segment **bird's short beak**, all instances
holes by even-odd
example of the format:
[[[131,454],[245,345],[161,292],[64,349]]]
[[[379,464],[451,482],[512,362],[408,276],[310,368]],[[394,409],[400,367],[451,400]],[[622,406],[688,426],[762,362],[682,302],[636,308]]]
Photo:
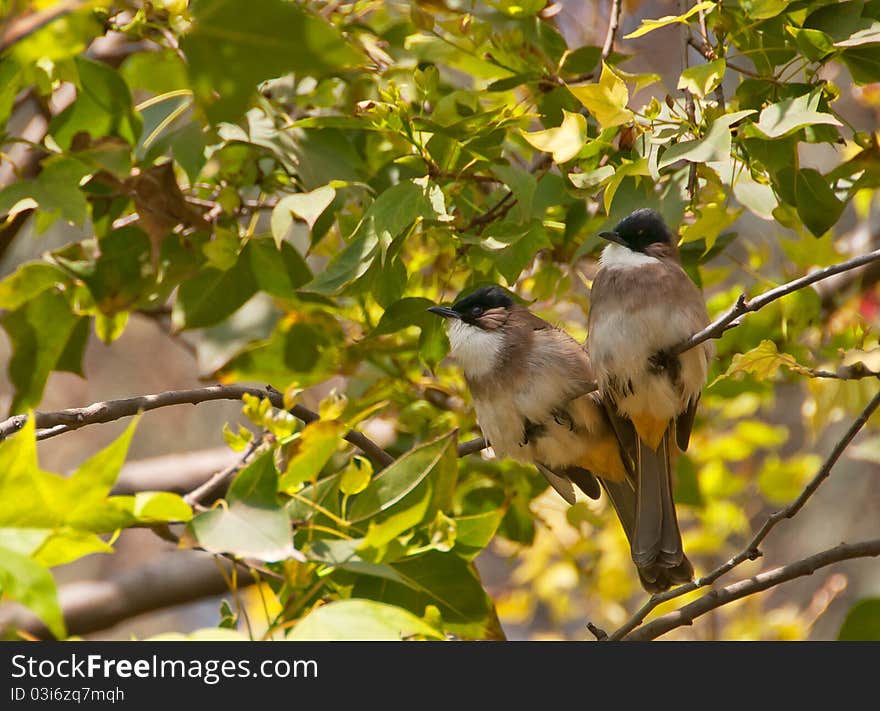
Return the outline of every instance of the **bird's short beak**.
[[[459,313],[448,307],[438,306],[428,307],[427,311],[434,313],[441,316],[445,318],[449,318],[460,319],[461,317]]]
[[[608,241],[616,243],[626,247],[625,243],[618,233],[611,231],[599,233],[599,237]]]

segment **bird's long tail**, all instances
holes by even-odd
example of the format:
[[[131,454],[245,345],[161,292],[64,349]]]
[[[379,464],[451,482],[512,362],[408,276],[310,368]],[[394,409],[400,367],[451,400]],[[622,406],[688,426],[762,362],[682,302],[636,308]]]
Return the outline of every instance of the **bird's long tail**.
[[[637,437],[635,450],[636,500],[635,518],[631,540],[632,556],[642,578],[666,589],[670,584],[686,582],[693,577],[693,567],[684,553],[672,492],[672,447],[674,443],[674,425],[670,424],[655,451]]]

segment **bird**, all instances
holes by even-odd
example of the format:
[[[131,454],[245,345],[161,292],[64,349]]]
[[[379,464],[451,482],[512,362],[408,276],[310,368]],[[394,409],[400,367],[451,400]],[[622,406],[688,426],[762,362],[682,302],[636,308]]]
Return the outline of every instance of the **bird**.
[[[472,398],[479,426],[498,457],[509,457],[535,466],[567,503],[575,504],[574,484],[593,500],[602,495],[597,475],[606,489],[627,489],[627,474],[617,441],[598,393],[587,353],[581,344],[565,332],[534,314],[498,285],[489,285],[475,290],[449,307],[433,305],[428,310],[446,319],[451,355],[462,369]]]
[[[592,284],[586,346],[606,413],[616,434],[626,469],[633,473],[635,493],[635,518],[630,538],[632,556],[644,586],[653,593],[693,579],[693,566],[684,552],[673,497],[673,466],[679,450],[686,451],[713,348],[707,341],[677,355],[672,349],[709,324],[705,300],[682,266],[675,237],[657,211],[643,207],[627,216],[611,231],[598,235],[608,242],[601,253],[598,271]]]

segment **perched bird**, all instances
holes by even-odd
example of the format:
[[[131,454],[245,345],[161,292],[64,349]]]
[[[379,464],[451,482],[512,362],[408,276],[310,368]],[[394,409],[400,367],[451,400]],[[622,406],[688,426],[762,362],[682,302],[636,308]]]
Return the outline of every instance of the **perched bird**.
[[[515,302],[507,292],[497,285],[476,290],[450,307],[432,307],[428,310],[446,318],[452,356],[462,368],[472,396],[478,421],[484,435],[499,457],[508,457],[536,465],[556,491],[570,504],[575,502],[573,483],[594,500],[600,496],[599,484],[594,475],[600,476],[606,486],[626,488],[627,475],[616,439],[595,388],[594,378],[587,354],[577,341]]]
[[[592,287],[587,346],[597,382],[612,426],[618,436],[625,465],[634,472],[636,498],[634,527],[630,537],[632,556],[647,590],[658,591],[693,578],[693,567],[685,555],[672,496],[672,473],[677,449],[686,450],[713,347],[707,342],[676,356],[670,350],[710,323],[702,294],[681,267],[676,240],[657,211],[641,208],[622,220],[613,231],[599,234],[610,243],[602,251],[599,270]]]

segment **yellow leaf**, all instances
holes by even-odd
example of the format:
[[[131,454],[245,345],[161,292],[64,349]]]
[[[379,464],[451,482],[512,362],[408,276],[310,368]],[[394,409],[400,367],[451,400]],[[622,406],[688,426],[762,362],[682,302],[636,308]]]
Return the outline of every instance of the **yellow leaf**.
[[[712,385],[724,378],[746,373],[751,374],[758,380],[765,380],[775,375],[780,367],[786,367],[797,372],[803,372],[804,368],[791,355],[778,352],[776,344],[772,341],[765,339],[755,348],[746,353],[734,355],[730,365],[725,373],[716,378]]]
[[[677,88],[687,90],[699,98],[703,98],[717,87],[723,79],[726,68],[726,62],[723,57],[704,64],[700,64],[686,69],[680,76]]]
[[[574,158],[585,144],[587,136],[587,124],[584,115],[563,110],[564,117],[562,123],[559,127],[523,134],[527,142],[535,148],[542,151],[552,153],[554,162],[559,163],[564,163]]]
[[[715,9],[716,3],[711,0],[706,0],[697,4],[687,12],[679,16],[668,15],[655,20],[651,19],[643,20],[642,24],[634,31],[625,36],[624,39],[631,39],[639,37],[655,30],[669,25],[675,23],[683,23],[698,12],[708,10]]]
[[[597,121],[603,129],[627,123],[633,119],[633,113],[625,107],[629,99],[629,93],[623,80],[614,73],[604,62],[598,83],[572,87],[568,87],[569,91],[593,114]]]

